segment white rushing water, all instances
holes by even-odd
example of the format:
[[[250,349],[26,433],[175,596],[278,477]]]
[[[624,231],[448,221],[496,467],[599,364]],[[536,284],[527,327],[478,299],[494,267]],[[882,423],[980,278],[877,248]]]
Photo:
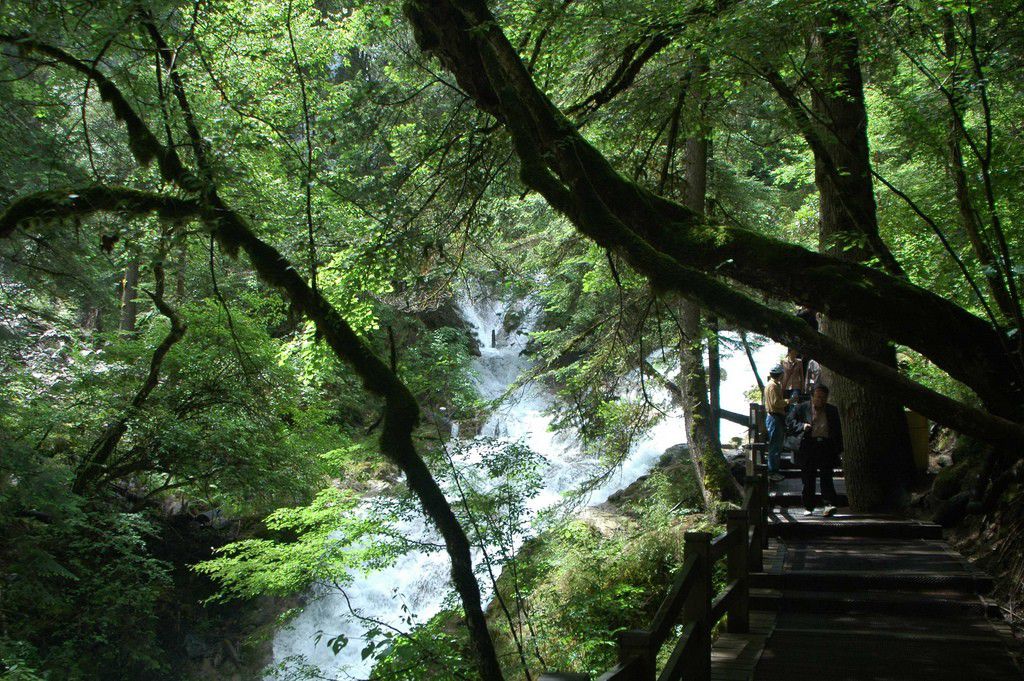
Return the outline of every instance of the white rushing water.
[[[478,391],[488,402],[505,397],[480,428],[480,436],[495,442],[520,442],[547,460],[542,491],[528,503],[532,513],[561,501],[564,494],[601,469],[596,461],[584,459],[571,438],[551,432],[549,411],[554,404],[552,395],[538,382],[530,382],[506,395],[513,383],[533,366],[533,360],[522,354],[539,313],[527,301],[497,302],[472,293],[464,297],[459,308],[479,340],[481,356],[474,361]],[[401,558],[390,568],[355,577],[345,596],[327,586],[313,590],[302,613],[274,636],[274,663],[299,660],[319,667],[322,677],[332,679],[367,679],[374,659],[362,657],[364,625],[350,616],[349,605],[361,613],[406,631],[404,607],[416,614],[417,622],[424,623],[442,609],[444,596],[449,590],[447,553],[439,550],[431,553],[411,553]],[[608,496],[648,471],[666,449],[685,440],[682,414],[669,406],[665,391],[647,384],[648,395],[663,402],[669,414],[633,446],[626,461],[590,497],[591,504],[603,502]],[[755,383],[743,351],[723,358],[722,408],[741,413],[747,412],[747,400],[742,394]],[[406,536],[418,541],[439,542],[436,534],[421,518],[397,528]],[[755,352],[759,370],[764,374],[781,354],[781,348],[773,343]],[[472,465],[488,448],[471,444],[457,448],[459,465]],[[336,656],[326,642],[341,633],[350,641]],[[743,427],[723,421],[722,441],[744,433]],[[504,321],[510,313],[524,320],[506,333]]]

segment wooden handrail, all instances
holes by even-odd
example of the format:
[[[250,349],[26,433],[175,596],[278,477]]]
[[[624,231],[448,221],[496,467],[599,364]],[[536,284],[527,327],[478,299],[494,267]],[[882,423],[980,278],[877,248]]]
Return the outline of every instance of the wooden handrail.
[[[664,600],[653,618],[650,630],[653,642],[658,648],[662,645],[677,622],[689,594],[700,575],[701,567],[698,560],[695,556],[688,556],[678,574],[671,590]]]
[[[713,538],[706,532],[687,532],[685,536],[684,563],[674,578],[672,587],[659,607],[649,628],[621,632],[618,639],[619,663],[599,677],[597,681],[654,681],[656,677],[660,681],[710,681],[711,631],[726,614],[728,632],[743,633],[749,632],[749,572],[763,570],[763,549],[767,544],[768,487],[765,467],[759,461],[763,443],[758,440],[763,434],[763,407],[751,403],[749,426],[751,444],[741,509],[728,512],[727,531]],[[683,624],[683,632],[660,675],[655,666],[658,652],[678,624]],[[722,559],[727,561],[728,584],[717,596],[713,592],[712,580],[715,564]],[[557,677],[542,675],[539,681],[555,681]]]
[[[713,564],[725,556],[742,538],[739,530],[735,528],[714,538],[711,542],[711,552],[710,559]]]
[[[696,658],[701,652],[701,633],[696,622],[689,622],[684,628],[679,640],[657,681],[671,681],[681,678],[687,669],[691,669],[697,664]]]
[[[734,600],[740,595],[738,590],[741,585],[736,581],[731,581],[726,588],[718,594],[712,602],[710,610],[710,620],[717,623],[728,611]]]
[[[639,678],[641,663],[641,659],[634,657],[623,663],[618,664],[598,677],[597,681],[633,681]],[[540,677],[542,681],[546,678],[546,675]]]

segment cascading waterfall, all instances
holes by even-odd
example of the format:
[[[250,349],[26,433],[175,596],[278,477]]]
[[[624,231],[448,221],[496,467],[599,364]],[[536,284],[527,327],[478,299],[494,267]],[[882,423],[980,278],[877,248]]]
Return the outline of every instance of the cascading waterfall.
[[[400,558],[392,567],[358,576],[343,594],[328,586],[314,588],[302,613],[276,634],[273,645],[275,664],[298,660],[318,667],[324,678],[343,679],[368,678],[374,660],[363,658],[361,641],[367,626],[350,615],[350,609],[404,630],[405,607],[424,623],[440,611],[449,588],[449,559],[445,552],[411,553]],[[478,437],[523,444],[547,460],[543,489],[529,501],[529,510],[534,513],[561,501],[564,494],[601,469],[597,461],[582,458],[572,438],[549,431],[553,398],[539,382],[527,382],[505,397],[481,426]],[[530,301],[500,301],[470,289],[460,301],[461,312],[478,339],[481,355],[473,361],[478,390],[485,400],[496,400],[506,394],[517,379],[531,369],[534,361],[522,353],[539,314]],[[667,415],[642,439],[635,444],[624,464],[590,495],[591,502],[599,503],[649,470],[667,448],[686,439],[681,412],[671,407]],[[743,392],[753,381],[742,353],[723,360],[726,377],[722,385],[723,408],[746,412]],[[436,532],[421,518],[398,527],[405,536],[418,541],[439,542]],[[487,449],[469,444],[454,449],[459,465],[471,466]],[[325,643],[341,633],[350,641],[336,656]],[[767,362],[772,354],[779,356],[779,345],[760,349],[758,362]],[[668,405],[668,395],[661,387],[648,386],[648,394]],[[723,439],[743,430],[723,423]],[[505,324],[509,314],[523,320],[517,324]],[[490,584],[484,584],[483,593],[490,594]]]

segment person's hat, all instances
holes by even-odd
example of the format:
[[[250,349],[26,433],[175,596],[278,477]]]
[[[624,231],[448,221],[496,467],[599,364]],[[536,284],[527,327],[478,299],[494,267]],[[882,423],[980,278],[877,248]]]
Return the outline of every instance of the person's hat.
[[[773,376],[778,375],[784,375],[784,370],[781,365],[777,365],[770,370],[769,375]]]

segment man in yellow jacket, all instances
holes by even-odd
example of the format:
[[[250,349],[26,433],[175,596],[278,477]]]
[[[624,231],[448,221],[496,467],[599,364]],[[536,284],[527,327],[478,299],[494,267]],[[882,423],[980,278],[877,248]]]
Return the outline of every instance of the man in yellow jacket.
[[[781,453],[785,437],[787,403],[780,380],[784,372],[782,365],[776,365],[770,372],[764,392],[764,405],[766,413],[766,426],[768,434],[767,461],[769,477],[772,481],[778,482],[784,479],[780,472],[780,465]]]

